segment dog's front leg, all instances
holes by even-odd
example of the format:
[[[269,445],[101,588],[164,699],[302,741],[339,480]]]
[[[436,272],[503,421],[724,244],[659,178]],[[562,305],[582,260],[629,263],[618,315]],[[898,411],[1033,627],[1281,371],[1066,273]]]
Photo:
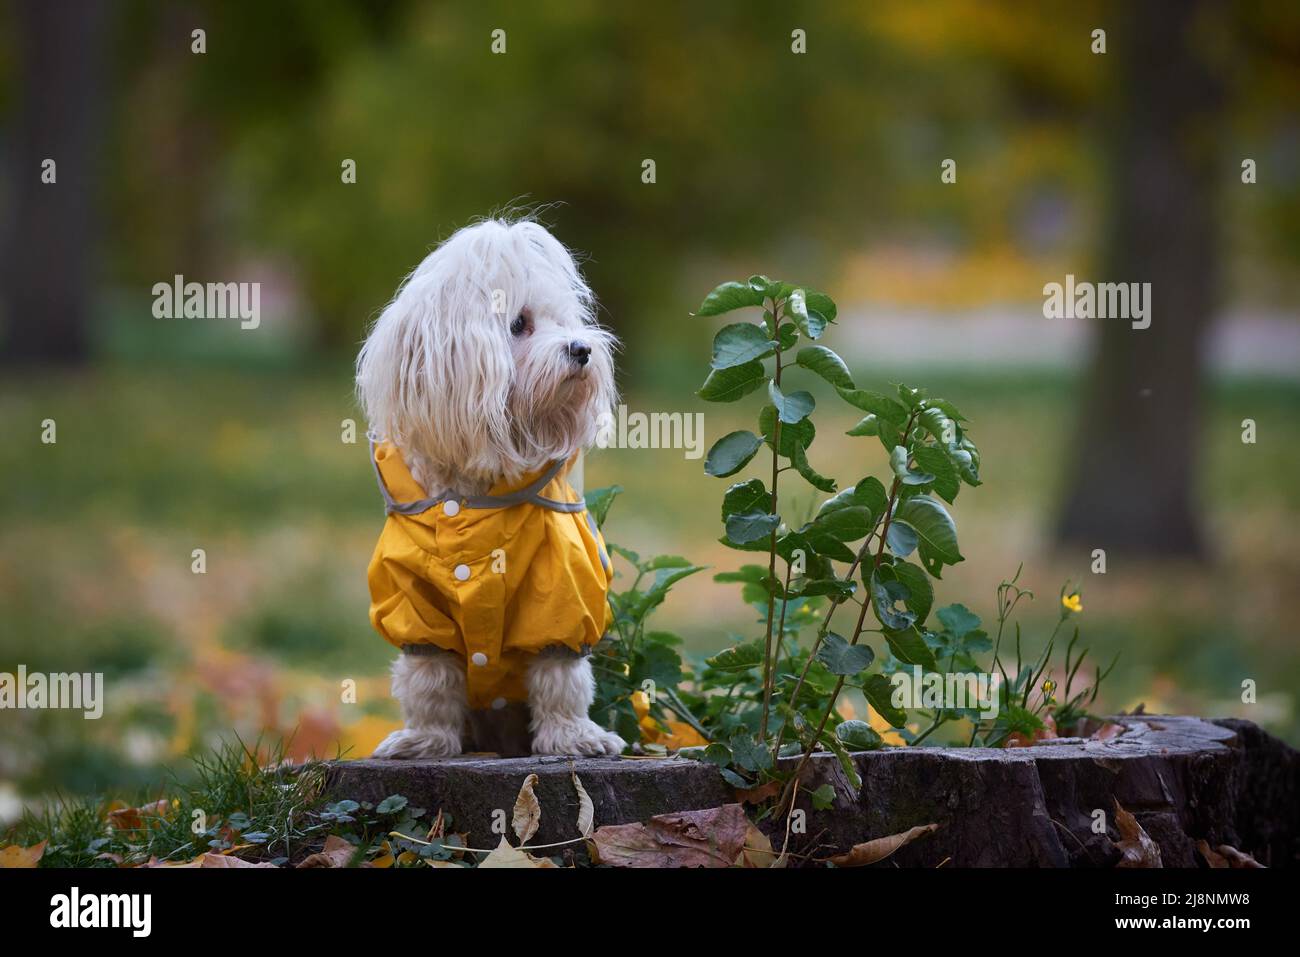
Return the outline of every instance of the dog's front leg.
[[[527,674],[527,684],[531,714],[532,750],[537,754],[617,755],[627,745],[618,735],[605,730],[588,718],[588,711],[594,699],[595,683],[589,658],[566,652],[554,653],[544,650],[530,661]]]
[[[409,759],[453,756],[461,753],[463,732],[466,718],[466,683],[464,667],[456,655],[435,649],[432,654],[403,654],[394,662],[392,670],[392,694],[400,703],[406,727],[388,735],[372,755],[378,758]]]

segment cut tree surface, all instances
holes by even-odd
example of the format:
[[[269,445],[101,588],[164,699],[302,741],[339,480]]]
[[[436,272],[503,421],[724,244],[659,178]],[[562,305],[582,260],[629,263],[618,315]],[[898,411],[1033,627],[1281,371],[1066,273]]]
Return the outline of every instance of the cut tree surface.
[[[1235,847],[1267,866],[1300,864],[1300,753],[1247,721],[1147,715],[1113,718],[1126,730],[1105,740],[1065,739],[1016,749],[890,748],[853,755],[863,785],[851,787],[833,755],[816,755],[803,781],[808,791],[830,782],[838,795],[832,807],[815,811],[804,795],[798,806],[806,812],[804,831],[792,835],[790,850],[819,857],[846,852],[856,844],[933,823],[939,828],[896,852],[884,866],[1112,866],[1121,859],[1115,805],[1131,813],[1159,848],[1163,867],[1202,867],[1196,842]],[[468,832],[470,847],[493,847],[500,840],[493,821],[510,821],[521,786],[531,773],[541,811],[540,826],[530,844],[548,844],[578,837],[579,798],[570,773],[576,771],[593,804],[595,826],[646,821],[654,815],[722,806],[738,799],[712,766],[685,759],[463,757],[428,761],[355,760],[330,763],[329,790],[334,797],[376,802],[394,793],[454,816],[455,830]],[[779,845],[783,820],[762,825]]]

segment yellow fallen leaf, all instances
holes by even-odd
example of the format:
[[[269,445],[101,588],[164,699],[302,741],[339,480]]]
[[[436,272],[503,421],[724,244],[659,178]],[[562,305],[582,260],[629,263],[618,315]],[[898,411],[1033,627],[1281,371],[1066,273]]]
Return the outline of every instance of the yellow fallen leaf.
[[[940,828],[937,823],[913,827],[905,832],[874,839],[854,846],[848,853],[829,858],[829,862],[841,867],[863,866],[886,859],[898,850],[915,840]]]
[[[42,857],[48,841],[42,841],[38,844],[30,847],[24,847],[17,845],[11,845],[0,849],[0,868],[35,868]]]
[[[513,810],[512,825],[520,844],[525,844],[536,832],[540,824],[541,808],[533,789],[538,780],[537,774],[533,773],[527,776],[520,790]]]

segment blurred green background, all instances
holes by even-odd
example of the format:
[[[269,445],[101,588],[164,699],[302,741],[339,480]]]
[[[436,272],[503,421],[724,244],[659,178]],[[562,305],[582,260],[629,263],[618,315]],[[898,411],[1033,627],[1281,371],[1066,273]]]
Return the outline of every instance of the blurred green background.
[[[1100,660],[1123,651],[1100,705],[1246,716],[1296,742],[1300,658],[1286,604],[1297,589],[1300,450],[1300,282],[1300,12],[1279,3],[722,2],[643,5],[598,3],[18,2],[0,8],[0,140],[4,284],[0,313],[0,671],[105,671],[111,694],[100,722],[64,712],[0,711],[0,821],[41,796],[156,785],[162,766],[227,734],[296,733],[295,752],[367,751],[397,720],[383,677],[390,650],[368,627],[365,570],[383,516],[363,444],[341,441],[344,420],[357,418],[349,368],[367,323],[431,246],[471,219],[519,202],[537,204],[560,239],[582,253],[605,320],[623,339],[618,381],[630,411],[705,412],[706,444],[751,422],[759,400],[715,407],[696,399],[718,323],[688,317],[713,284],[759,272],[824,288],[841,306],[824,341],[847,358],[862,388],[923,384],[961,407],[983,452],[983,487],[964,493],[954,511],[967,561],[947,574],[937,596],[991,618],[995,586],[1024,562],[1022,581],[1040,594],[1024,618],[1031,648],[1050,630],[1061,581],[1082,583],[1084,642]],[[743,562],[718,544],[721,484],[679,450],[608,449],[588,456],[586,485],[623,485],[606,537],[642,553],[671,552],[723,571]],[[681,584],[655,620],[703,654],[756,631],[736,592],[699,575]],[[1070,273],[1084,280],[1153,282],[1153,328],[1134,333],[1123,320],[1045,320],[1042,287]],[[262,323],[153,319],[151,286],[179,274],[193,281],[260,281]],[[824,400],[811,463],[844,483],[888,470],[877,442],[843,436],[857,417]],[[1107,549],[1107,574],[1090,573],[1092,549]],[[41,183],[43,159],[57,159],[57,183]],[[193,549],[206,550],[207,574],[191,574]],[[57,421],[57,444],[40,442],[44,419]],[[1259,682],[1256,703],[1241,702],[1244,679]],[[1242,183],[1243,159],[1255,160],[1258,182]],[[953,158],[958,180],[941,183],[941,162]],[[1242,420],[1256,421],[1257,442],[1242,443]],[[339,700],[346,680],[357,681],[356,704]],[[356,161],[356,183],[341,182],[343,161]]]

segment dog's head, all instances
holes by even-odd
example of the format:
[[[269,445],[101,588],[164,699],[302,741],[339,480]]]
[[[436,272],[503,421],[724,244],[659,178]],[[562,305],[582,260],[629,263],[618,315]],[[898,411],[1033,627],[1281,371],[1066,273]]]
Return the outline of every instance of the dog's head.
[[[440,470],[478,479],[512,478],[592,445],[601,422],[615,402],[612,354],[616,339],[595,321],[594,298],[567,249],[537,222],[491,219],[459,230],[430,254],[406,279],[371,329],[357,362],[357,391],[373,431]]]

